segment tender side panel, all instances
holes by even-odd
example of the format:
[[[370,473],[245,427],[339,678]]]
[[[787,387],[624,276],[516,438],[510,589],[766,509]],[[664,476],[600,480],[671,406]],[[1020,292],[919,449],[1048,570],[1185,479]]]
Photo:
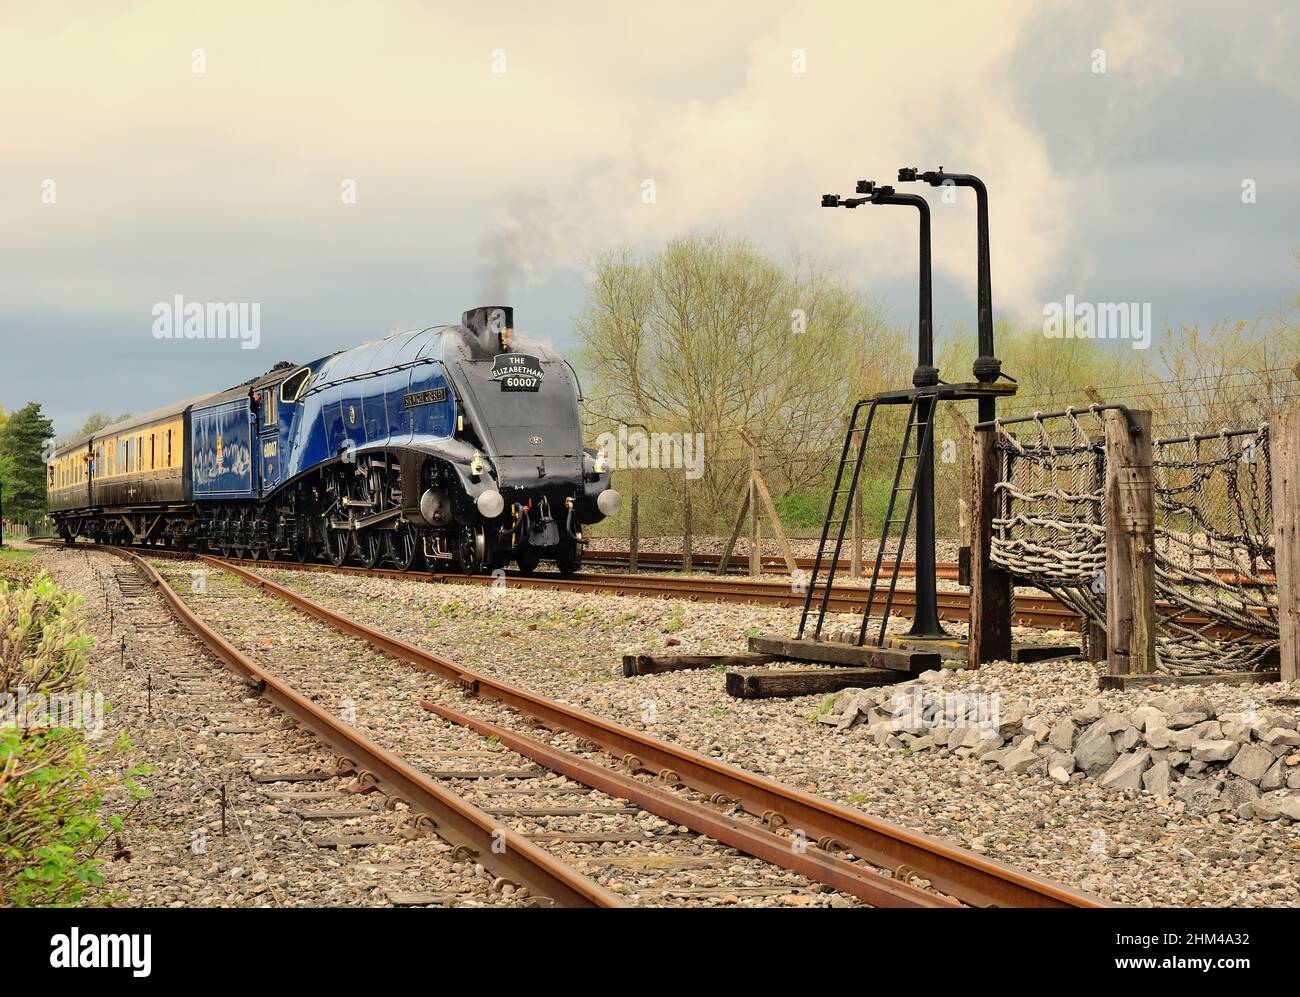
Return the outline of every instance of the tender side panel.
[[[192,490],[193,500],[218,499],[247,499],[256,497],[254,471],[254,439],[251,432],[251,412],[248,398],[241,398],[202,408],[196,406],[190,413],[190,433]]]

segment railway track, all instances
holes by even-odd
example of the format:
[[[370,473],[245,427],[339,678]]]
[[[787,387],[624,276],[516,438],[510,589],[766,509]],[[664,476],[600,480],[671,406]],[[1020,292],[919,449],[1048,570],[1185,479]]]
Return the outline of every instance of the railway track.
[[[640,550],[637,558],[639,570],[682,571],[684,562],[681,554]],[[584,564],[623,569],[629,568],[630,559],[628,551],[586,549],[583,556]],[[722,555],[715,553],[692,553],[692,571],[716,571]],[[789,569],[783,558],[765,555],[760,558],[760,567],[763,573],[789,575]],[[728,559],[726,574],[747,574],[749,570],[749,556],[733,554]],[[956,562],[939,562],[936,566],[936,577],[941,580],[957,581],[959,576]],[[898,574],[901,579],[915,577],[915,561],[900,561]],[[814,557],[795,557],[795,563],[802,570],[811,571],[814,565]],[[852,563],[845,559],[838,562],[837,573],[847,580]],[[871,566],[864,557],[863,565],[868,571]]]
[[[513,587],[560,591],[574,591],[595,594],[773,606],[781,608],[801,608],[805,594],[792,588],[789,582],[756,578],[730,578],[664,577],[616,573],[582,572],[567,576],[503,572]],[[232,558],[231,563],[274,566],[278,570],[314,571],[361,574],[440,584],[493,585],[499,576],[384,568]],[[1081,631],[1084,619],[1050,595],[1017,592],[1014,597],[1012,624],[1043,630]],[[844,584],[832,589],[827,612],[860,615],[865,607],[867,587]],[[946,622],[969,623],[969,591],[963,590],[937,592],[937,606],[940,619]],[[1209,620],[1197,614],[1182,614],[1179,625],[1201,628],[1212,639],[1227,639],[1243,636],[1241,631],[1225,625],[1209,625]],[[915,595],[912,589],[898,588],[895,592],[891,609],[896,616],[907,617],[915,612]],[[130,547],[159,557],[190,557],[195,555],[156,547]],[[1157,613],[1172,613],[1169,604],[1157,603]],[[51,545],[68,546],[60,541],[31,541]],[[883,606],[884,594],[878,591],[876,605]],[[816,586],[815,599],[819,599],[824,587]],[[77,543],[72,546],[90,548],[93,544]]]
[[[387,656],[449,680],[471,698],[498,703],[551,733],[552,742],[429,701],[424,705],[431,713],[519,754],[549,774],[688,828],[702,841],[715,842],[873,905],[1083,907],[1105,906],[1099,900],[932,837],[907,830],[539,696],[465,668],[336,613],[234,561],[202,555],[201,562],[230,573],[335,630],[361,640]],[[336,751],[343,763],[426,816],[432,829],[501,878],[564,906],[621,906],[628,903],[539,845],[527,832],[504,827],[499,806],[473,805],[382,746],[370,741],[238,649],[199,617],[151,564],[132,552],[122,551],[160,592],[178,617],[227,665],[266,698]],[[510,810],[527,820],[526,808]],[[693,856],[717,863],[717,855]]]

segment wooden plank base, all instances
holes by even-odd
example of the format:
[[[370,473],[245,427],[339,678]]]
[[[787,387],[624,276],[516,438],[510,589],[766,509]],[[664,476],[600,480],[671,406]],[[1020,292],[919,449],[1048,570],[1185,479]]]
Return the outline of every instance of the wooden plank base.
[[[732,654],[630,654],[623,657],[623,677],[630,677],[684,670],[709,668],[717,666],[730,667],[740,667],[765,664],[774,660],[773,655],[749,653]]]
[[[1023,644],[1013,643],[1011,660],[1013,663],[1028,664],[1065,657],[1074,657],[1082,654],[1082,647],[1078,645],[1036,644]]]
[[[1153,685],[1162,686],[1198,686],[1222,683],[1233,684],[1262,684],[1278,682],[1281,674],[1277,671],[1226,672],[1192,675],[1172,675],[1160,673],[1148,674],[1115,675],[1107,674],[1100,676],[1099,685],[1101,690],[1126,690],[1146,688]]]
[[[778,658],[800,661],[871,669],[876,668],[890,669],[905,674],[915,674],[942,666],[941,654],[931,651],[918,651],[887,647],[865,646],[834,642],[757,636],[749,638],[749,649],[753,652],[768,654]]]
[[[890,669],[854,668],[818,668],[814,669],[756,669],[743,672],[726,672],[726,692],[733,697],[749,699],[788,697],[836,692],[845,688],[885,685],[906,680],[906,673]]]

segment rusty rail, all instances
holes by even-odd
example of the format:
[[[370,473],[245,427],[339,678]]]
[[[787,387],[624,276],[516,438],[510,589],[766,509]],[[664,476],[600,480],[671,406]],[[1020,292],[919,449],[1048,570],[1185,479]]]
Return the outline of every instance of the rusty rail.
[[[485,813],[441,787],[398,756],[361,735],[292,689],[276,676],[252,661],[198,618],[153,566],[131,551],[106,548],[130,560],[162,596],[176,616],[220,661],[250,684],[263,697],[311,731],[329,747],[350,760],[359,773],[368,773],[428,818],[441,838],[469,849],[480,863],[519,885],[527,886],[534,896],[545,897],[564,907],[627,907],[627,902]]]
[[[931,882],[935,888],[970,905],[1055,908],[1110,906],[1101,900],[941,840],[862,813],[643,734],[458,665],[338,613],[235,562],[203,555],[200,560],[235,574],[335,629],[366,641],[381,652],[451,680],[470,695],[496,700],[552,729],[567,731],[587,739],[625,762],[631,770],[669,774],[698,793],[728,797],[772,827],[786,827],[801,831],[809,840],[836,843],[870,864],[897,872],[906,869]]]

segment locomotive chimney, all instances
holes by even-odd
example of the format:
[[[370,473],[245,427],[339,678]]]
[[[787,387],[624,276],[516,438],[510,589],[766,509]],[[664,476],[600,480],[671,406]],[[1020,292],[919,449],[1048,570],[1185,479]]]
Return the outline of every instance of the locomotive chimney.
[[[489,356],[508,351],[511,331],[513,327],[513,308],[508,306],[482,306],[465,311],[462,316],[462,325],[470,334],[468,338],[474,346],[476,353],[485,356]]]

